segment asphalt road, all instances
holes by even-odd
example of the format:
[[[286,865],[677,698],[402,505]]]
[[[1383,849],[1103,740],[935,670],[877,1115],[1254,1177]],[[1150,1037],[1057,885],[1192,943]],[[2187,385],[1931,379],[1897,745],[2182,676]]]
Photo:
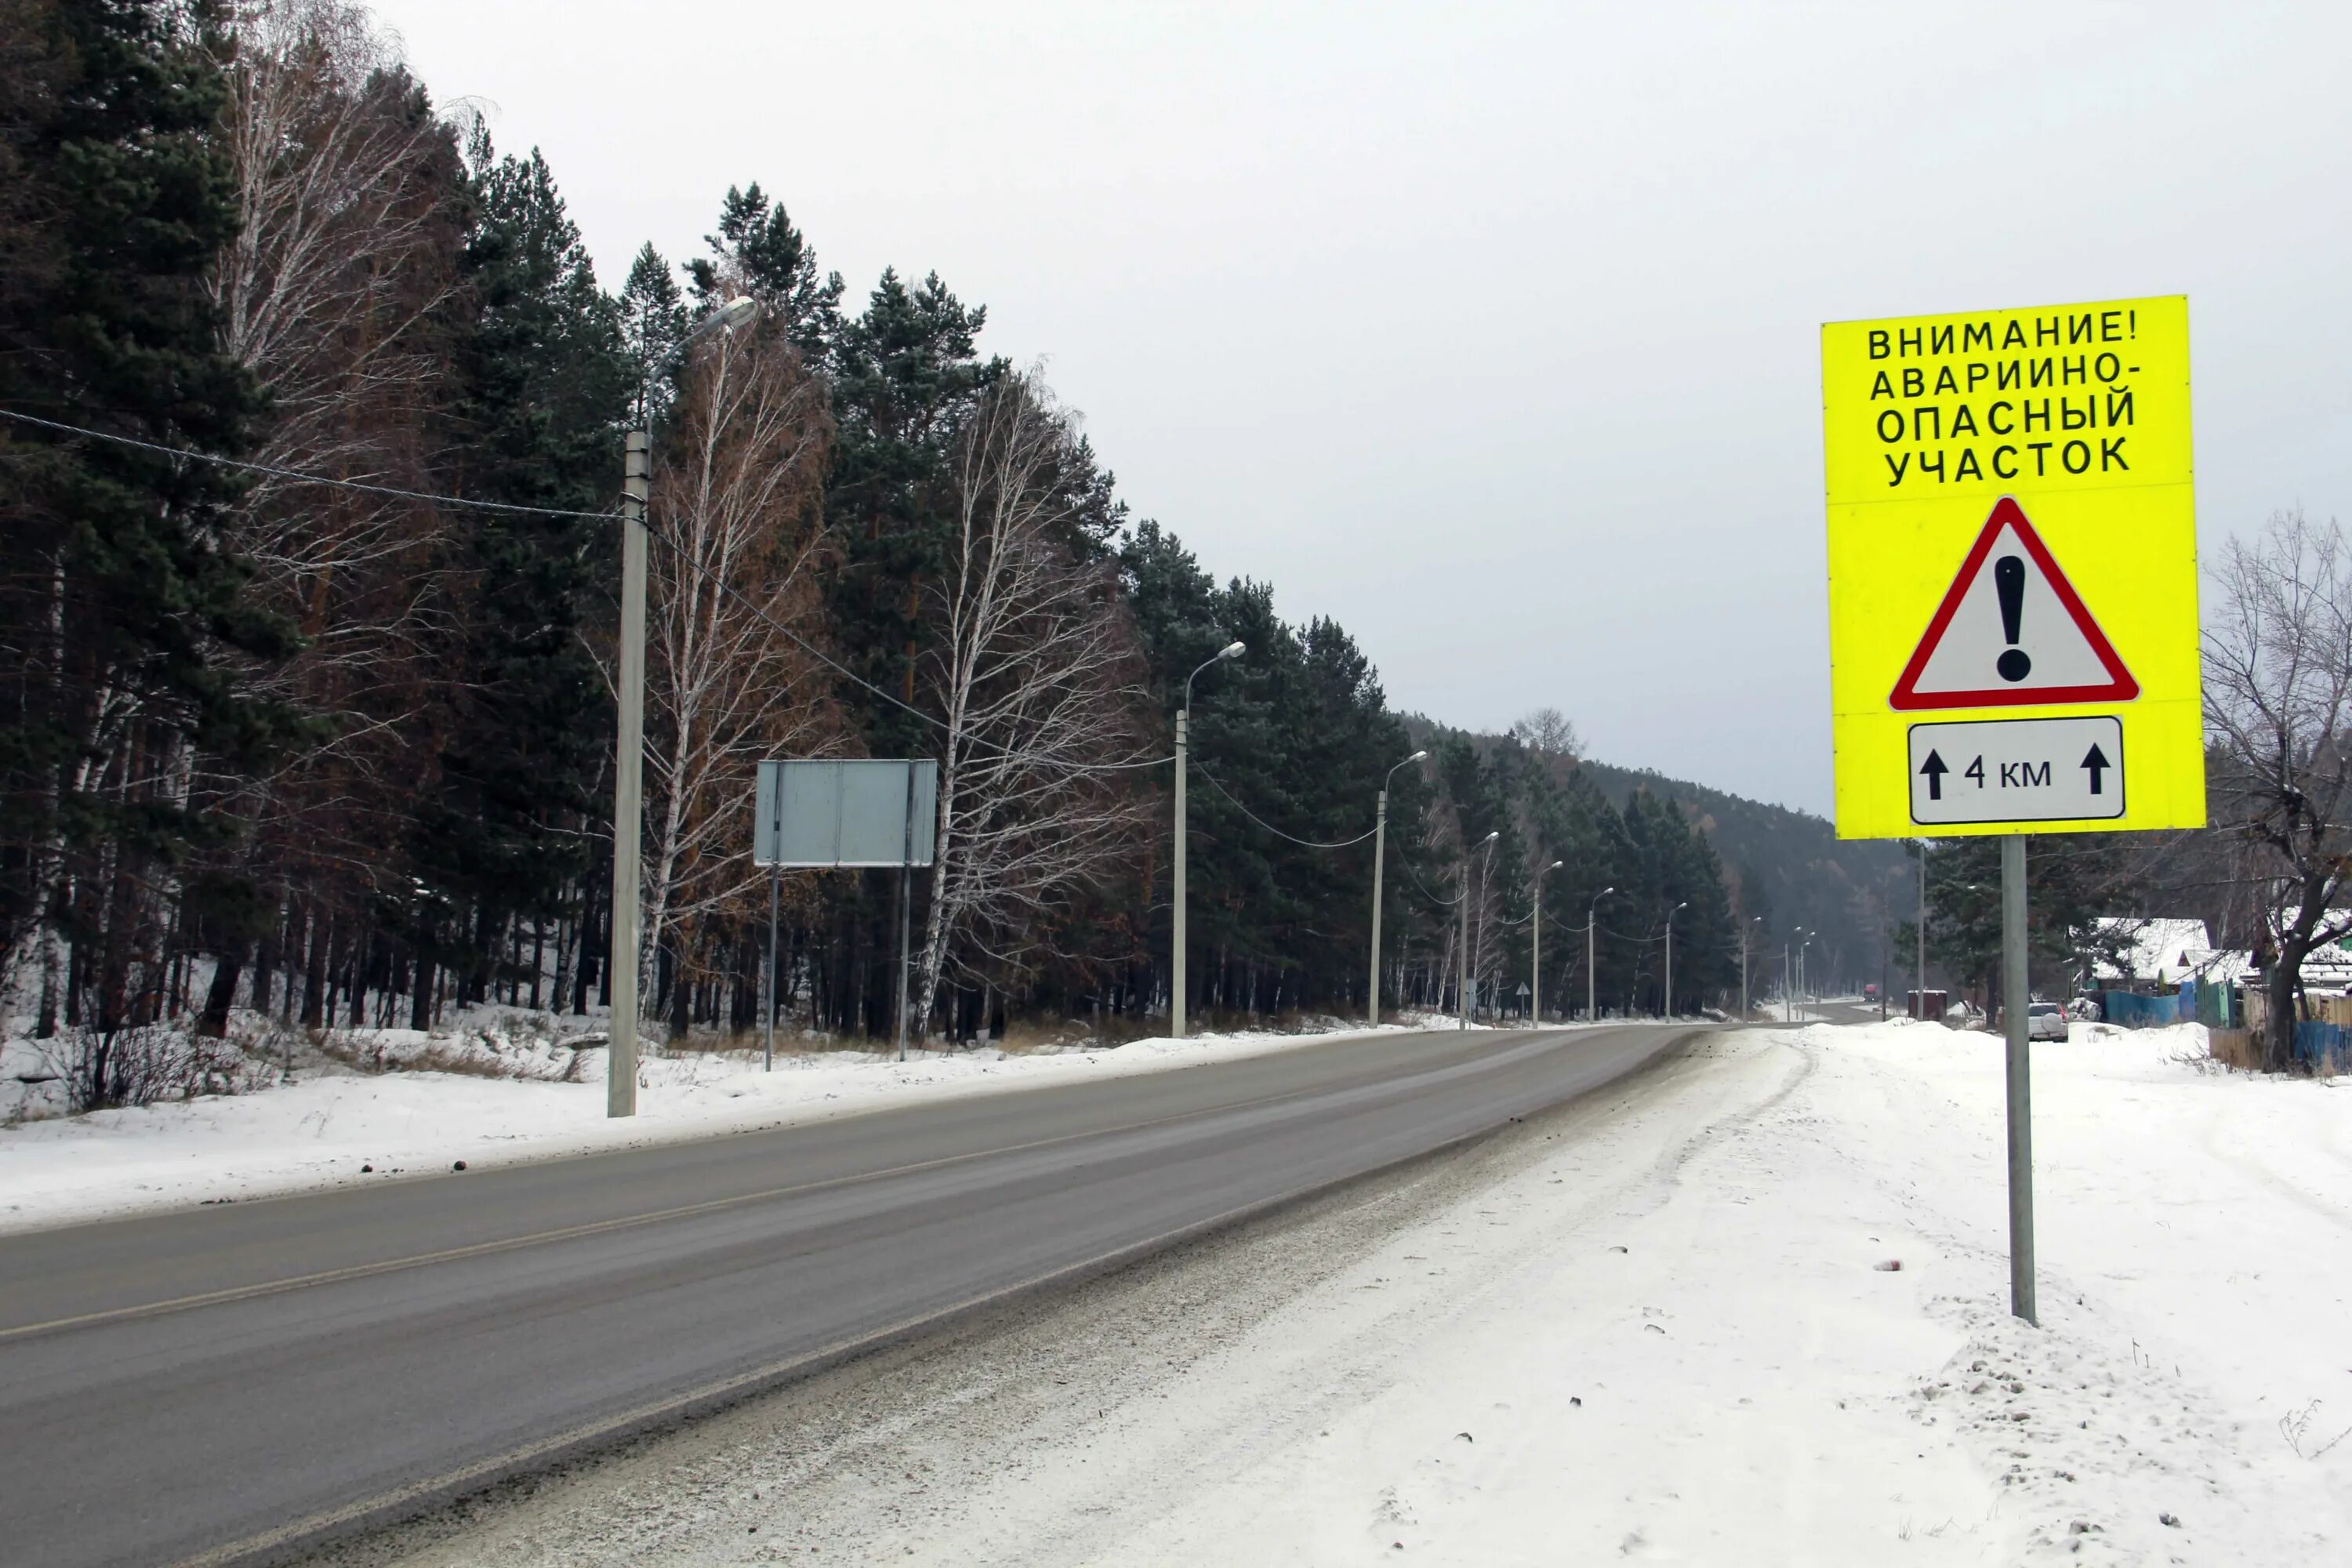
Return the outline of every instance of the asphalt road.
[[[1604,1084],[1654,1058],[1685,1032],[1650,1026],[1536,1033],[1440,1032],[1331,1043],[1174,1071],[952,1100],[772,1131],[0,1238],[0,1562],[52,1567],[281,1556],[300,1544],[733,1399],[968,1306],[1090,1270],[1234,1216],[1408,1158]]]

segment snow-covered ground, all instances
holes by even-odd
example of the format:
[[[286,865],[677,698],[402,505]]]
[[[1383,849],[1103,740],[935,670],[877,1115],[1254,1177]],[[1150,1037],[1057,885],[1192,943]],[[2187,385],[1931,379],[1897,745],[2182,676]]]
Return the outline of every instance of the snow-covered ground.
[[[1012,1054],[993,1049],[918,1052],[902,1064],[889,1055],[841,1050],[779,1054],[770,1073],[756,1053],[683,1053],[642,1060],[637,1116],[606,1120],[604,1053],[534,1035],[519,1016],[453,1036],[377,1029],[338,1037],[338,1050],[359,1065],[306,1055],[287,1084],[258,1065],[245,1069],[248,1091],[0,1126],[0,1233],[100,1216],[385,1180],[466,1163],[469,1168],[804,1122],[950,1095],[995,1092],[1108,1075],[1174,1069],[1370,1032],[1341,1030],[1237,1033]],[[28,1045],[15,1041],[5,1062],[34,1062]],[[1382,1026],[1381,1034],[1426,1026],[1410,1021]]]
[[[2197,1027],[2130,1035],[2092,1025],[2035,1052],[2042,1328],[2008,1318],[2000,1041],[1901,1021],[1714,1035],[1680,1060],[1389,1190],[1344,1197],[1289,1224],[1197,1253],[845,1392],[781,1395],[425,1540],[401,1561],[743,1562],[1685,1563],[2315,1563],[2352,1561],[2352,1360],[2342,1345],[2352,1254],[2352,1096],[2328,1083],[2230,1076],[2203,1064]]]
[[[1429,1299],[1385,1384],[1180,1504],[1145,1556],[1336,1562],[1380,1546],[1452,1563],[1560,1561],[2312,1563],[2352,1561],[2352,1373],[2341,1330],[2352,1279],[2352,1098],[2324,1083],[2252,1079],[2201,1068],[2196,1026],[2137,1035],[2078,1024],[2067,1046],[2038,1047],[2034,1081],[2042,1329],[2007,1317],[2001,1045],[1989,1036],[1898,1022],[1722,1039],[1720,1072],[1691,1088],[1721,1113],[1686,1137],[1672,1104],[1613,1128],[1388,1247],[1235,1358],[1235,1382],[1307,1371],[1280,1342],[1342,1344],[1396,1312],[1373,1303],[1398,1288]]]

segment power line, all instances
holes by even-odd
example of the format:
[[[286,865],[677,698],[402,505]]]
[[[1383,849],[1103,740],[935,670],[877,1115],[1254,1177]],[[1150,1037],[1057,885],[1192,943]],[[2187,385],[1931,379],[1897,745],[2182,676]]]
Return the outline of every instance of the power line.
[[[1460,903],[1465,894],[1460,892],[1450,898],[1442,897],[1429,890],[1412,868],[1410,859],[1401,857],[1399,863],[1425,897],[1441,906],[1451,907]]]
[[[328,486],[392,498],[508,513],[607,521],[618,515],[611,511],[587,511],[500,502],[409,489],[310,473],[237,459],[47,419],[0,407],[0,417],[66,434],[98,439],[177,458],[304,483]]]
[[[737,599],[772,629],[780,633],[816,661],[873,695],[943,731],[949,729],[947,723],[841,665],[767,610],[751,596],[692,559],[679,542],[646,521],[647,534],[669,547],[681,564],[718,590]],[[1075,763],[1034,756],[967,736],[964,742],[1008,759],[1076,773],[1129,771],[1163,766],[1175,761],[1172,755],[1120,763]]]
[[[415,490],[241,460],[191,448],[175,447],[0,408],[0,417],[66,434],[101,440],[168,457],[288,480],[404,500],[499,512],[594,521],[619,521],[620,513],[533,506]],[[851,671],[808,642],[739,589],[704,568],[647,520],[647,534],[669,545],[684,566],[740,602],[820,663],[866,691],[943,731],[946,723]],[[1006,757],[1076,773],[1125,771],[1165,765],[1174,760],[1172,755],[1130,763],[1102,764],[1076,764],[1034,757],[974,739],[967,742]]]
[[[1257,817],[1204,768],[1193,765],[1212,786],[1248,819],[1265,830],[1290,842],[1305,847],[1324,849],[1351,847],[1373,837],[1379,827],[1347,840],[1330,842],[1310,841],[1292,836]]]

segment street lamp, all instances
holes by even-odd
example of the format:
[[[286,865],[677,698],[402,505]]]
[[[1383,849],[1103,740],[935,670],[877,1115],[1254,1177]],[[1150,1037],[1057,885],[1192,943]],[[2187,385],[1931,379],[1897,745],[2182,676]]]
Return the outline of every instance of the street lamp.
[[[1742,997],[1741,1021],[1747,1023],[1749,1008],[1749,941],[1751,934],[1750,927],[1762,923],[1764,917],[1750,917],[1741,931]]]
[[[1806,933],[1797,951],[1797,984],[1800,993],[1810,998],[1806,972],[1806,952],[1811,941],[1821,934],[1816,929]]]
[[[1790,942],[1784,938],[1783,957],[1783,991],[1784,1022],[1793,1025],[1794,1003],[1793,982],[1794,968]],[[1790,936],[1801,936],[1805,928],[1791,928]]]
[[[1470,948],[1470,864],[1466,849],[1461,868],[1460,889],[1461,911],[1459,938],[1461,959],[1461,974],[1457,998],[1460,1009],[1457,1029],[1465,1030],[1469,1027],[1472,1006],[1471,1001],[1474,968]],[[1489,834],[1482,843],[1489,854],[1499,835],[1498,829]]]
[[[1238,658],[1247,651],[1245,644],[1237,640],[1224,647],[1188,675],[1176,722],[1175,760],[1173,877],[1173,937],[1171,959],[1171,1035],[1178,1039],[1186,1037],[1185,1009],[1187,981],[1187,874],[1186,831],[1187,769],[1189,748],[1189,721],[1192,682],[1202,671],[1217,663]]]
[[[1379,792],[1375,836],[1375,863],[1372,895],[1370,945],[1367,1019],[1368,1026],[1378,1027],[1380,1011],[1381,933],[1382,879],[1384,866],[1384,838],[1390,781],[1399,769],[1423,761],[1429,754],[1422,749],[1389,769]]]
[[[646,515],[650,481],[650,434],[642,426],[628,432],[625,439],[624,541],[620,642],[616,678],[618,706],[614,787],[613,898],[607,963],[613,997],[607,1054],[608,1118],[633,1116],[635,1110],[640,922],[643,729],[648,539]],[[662,365],[712,331],[729,331],[757,316],[761,308],[756,300],[740,296],[715,309],[664,358]],[[647,367],[648,382],[661,365]],[[772,954],[768,983],[773,985]]]
[[[1673,919],[1675,914],[1688,906],[1687,900],[1675,904],[1667,913],[1664,921],[1664,989],[1663,998],[1662,1017],[1670,1020],[1673,1016],[1672,980]]]
[[[1542,1022],[1540,1005],[1540,932],[1542,918],[1541,895],[1542,879],[1550,870],[1560,868],[1565,862],[1557,859],[1537,872],[1531,924],[1531,966],[1530,987],[1531,993],[1530,1019],[1538,1027]]]
[[[1588,948],[1587,963],[1588,981],[1588,1022],[1597,1022],[1597,978],[1595,933],[1597,919],[1597,905],[1603,899],[1616,891],[1612,884],[1596,894],[1589,906],[1587,928]]]

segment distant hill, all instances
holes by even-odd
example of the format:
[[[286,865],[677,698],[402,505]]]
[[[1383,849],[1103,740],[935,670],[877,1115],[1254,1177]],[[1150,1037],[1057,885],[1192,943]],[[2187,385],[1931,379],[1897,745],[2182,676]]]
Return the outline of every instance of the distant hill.
[[[1839,841],[1831,821],[1811,814],[1755,801],[1695,782],[1580,757],[1570,763],[1620,808],[1638,790],[1675,801],[1708,837],[1733,883],[1734,899],[1748,913],[1766,916],[1756,953],[1759,971],[1777,971],[1781,948],[1797,930],[1820,933],[1808,956],[1809,976],[1819,988],[1878,981],[1883,962],[1898,994],[1906,984],[1908,955],[1886,951],[1894,926],[1916,918],[1916,867],[1898,842],[1876,840]],[[1446,728],[1416,713],[1404,720],[1417,744]],[[1481,747],[1500,742],[1500,735],[1473,733]]]
[[[1809,975],[1818,983],[1838,978],[1855,985],[1876,980],[1891,927],[1916,917],[1916,868],[1897,841],[1838,839],[1828,818],[1751,800],[1690,781],[1580,758],[1574,765],[1620,805],[1637,789],[1675,800],[1709,837],[1729,874],[1741,884],[1735,893],[1751,912],[1764,913],[1775,963],[1780,944],[1794,929],[1822,933],[1809,960]],[[1897,953],[1889,962],[1889,981],[1902,982],[1908,959]]]

